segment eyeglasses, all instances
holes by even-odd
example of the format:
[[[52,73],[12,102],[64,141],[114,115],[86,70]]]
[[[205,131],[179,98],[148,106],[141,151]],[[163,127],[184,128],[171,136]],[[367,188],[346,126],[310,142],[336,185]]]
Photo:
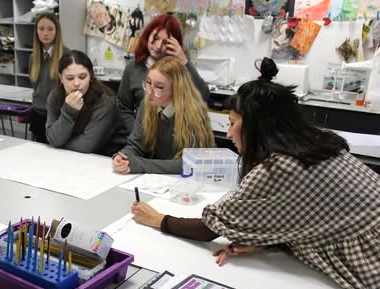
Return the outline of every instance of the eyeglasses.
[[[143,80],[142,83],[142,87],[145,92],[146,92],[150,89],[152,89],[155,96],[160,97],[167,91],[171,89],[170,87],[168,88],[164,88],[154,87],[152,83],[149,83],[145,80]]]

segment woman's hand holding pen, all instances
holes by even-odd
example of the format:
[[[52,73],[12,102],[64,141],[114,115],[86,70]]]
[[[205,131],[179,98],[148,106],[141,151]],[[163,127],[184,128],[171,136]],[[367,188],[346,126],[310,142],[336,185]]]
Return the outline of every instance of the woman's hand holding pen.
[[[230,245],[226,245],[221,249],[213,253],[213,256],[217,256],[216,263],[220,266],[222,266],[225,262],[229,256],[236,256],[244,254],[261,252],[266,248],[262,247],[250,246],[235,244],[228,244]]]
[[[113,158],[112,163],[114,171],[124,174],[128,174],[130,171],[129,161],[127,156],[121,152],[117,152],[119,153]]]
[[[188,61],[188,60],[182,48],[176,38],[172,37],[171,37],[166,40],[166,53],[167,55],[172,56],[179,58],[184,65],[186,65]]]
[[[76,110],[80,111],[82,108],[84,104],[83,95],[80,91],[75,91],[70,93],[66,96],[65,101],[69,106]]]
[[[132,214],[133,214],[136,221],[142,224],[152,227],[156,228],[160,228],[161,224],[162,221],[165,215],[158,212],[152,207],[146,203],[141,201],[135,201],[132,206],[131,208]]]

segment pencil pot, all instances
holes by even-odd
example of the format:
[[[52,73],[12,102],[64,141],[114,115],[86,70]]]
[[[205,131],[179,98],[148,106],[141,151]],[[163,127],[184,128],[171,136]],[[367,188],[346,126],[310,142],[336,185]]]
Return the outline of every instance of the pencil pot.
[[[34,228],[39,226],[31,221],[16,224],[16,225],[9,225],[5,234],[5,249],[0,259],[0,269],[7,272],[28,282],[46,289],[72,289],[78,287],[78,274],[76,270],[69,270],[67,266],[62,267],[62,253],[59,260],[55,260],[47,258],[44,249],[44,242],[45,238],[39,239],[43,234],[37,233],[40,231],[45,232],[46,227],[42,229],[38,228]]]
[[[28,251],[26,250],[23,260],[22,249],[23,243],[18,241],[24,235],[19,233],[20,223],[16,223],[11,226],[12,234],[9,233],[9,228],[0,233],[0,280],[1,288],[14,289],[41,289],[46,288],[69,289],[73,288],[82,289],[101,289],[115,283],[121,282],[125,278],[128,267],[134,260],[134,256],[130,254],[117,250],[111,249],[106,259],[103,263],[92,268],[87,268],[73,264],[73,268],[70,274],[67,266],[64,271],[62,264],[62,258],[51,257],[49,268],[45,262],[42,262],[42,273],[40,273],[41,269],[40,260],[40,246],[35,258],[33,250],[28,260]],[[27,223],[30,230],[32,224],[31,220],[27,220],[23,225]],[[40,226],[38,235],[42,238],[42,226]],[[19,261],[15,264],[16,253]],[[13,242],[12,246],[8,245],[9,241]],[[33,233],[36,234],[36,223]],[[12,249],[13,254],[11,257],[10,246]],[[37,243],[32,242],[32,247]],[[99,266],[103,267],[99,271]],[[26,241],[30,240],[26,237]]]

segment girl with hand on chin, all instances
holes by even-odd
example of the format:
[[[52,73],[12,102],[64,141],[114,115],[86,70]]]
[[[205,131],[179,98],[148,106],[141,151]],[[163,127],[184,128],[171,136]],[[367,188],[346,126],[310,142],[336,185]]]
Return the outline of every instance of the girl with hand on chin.
[[[146,78],[140,84],[145,92],[145,99],[141,103],[132,132],[127,140],[127,144],[120,153],[114,156],[112,163],[115,171],[121,173],[146,173],[179,174],[182,168],[182,152],[184,148],[193,147],[203,148],[215,146],[214,138],[207,112],[207,107],[194,85],[186,68],[178,57],[167,56],[154,63],[150,68]]]
[[[284,247],[305,264],[326,275],[344,289],[360,289],[379,288],[380,278],[380,176],[349,153],[349,148],[345,139],[330,131],[319,128],[309,123],[299,109],[297,97],[294,93],[294,87],[284,86],[271,81],[278,71],[272,59],[264,58],[260,70],[262,74],[258,80],[247,82],[239,88],[237,94],[231,97],[227,106],[230,110],[230,125],[227,136],[235,144],[240,155],[242,179],[235,192],[216,204],[207,205],[203,210],[201,218],[180,218],[160,213],[143,201],[134,202],[131,209],[136,221],[176,236],[203,241],[210,241],[221,236],[227,238],[231,243],[213,254],[217,257],[216,263],[222,265],[228,257],[260,251],[272,246]]]
[[[64,46],[62,38],[60,23],[54,14],[48,13],[43,13],[38,16],[35,22],[34,38],[33,43],[33,51],[31,55],[29,65],[30,75],[29,75],[33,90],[32,101],[32,110],[28,118],[30,125],[30,130],[33,134],[33,138],[38,142],[47,143],[45,132],[45,128],[47,116],[47,111],[46,106],[47,98],[58,78],[58,66],[59,60],[64,53],[70,50]]]
[[[135,58],[125,67],[118,91],[118,97],[119,103],[127,138],[132,130],[134,125],[136,113],[141,101],[144,97],[144,91],[141,85],[142,81],[145,80],[149,69],[156,61],[166,56],[172,56],[178,58],[185,67],[190,75],[192,80],[199,91],[203,99],[207,100],[209,96],[209,91],[208,87],[186,55],[183,46],[183,34],[180,23],[176,17],[168,14],[164,14],[155,18],[145,27],[140,36],[135,52]]]
[[[46,128],[47,139],[52,146],[63,148],[86,153],[97,153],[110,156],[119,150],[125,143],[121,121],[116,102],[116,97],[112,90],[95,78],[91,61],[86,54],[80,51],[73,50],[68,53],[63,55],[59,63],[59,81],[56,88],[49,95],[47,108],[48,114]]]

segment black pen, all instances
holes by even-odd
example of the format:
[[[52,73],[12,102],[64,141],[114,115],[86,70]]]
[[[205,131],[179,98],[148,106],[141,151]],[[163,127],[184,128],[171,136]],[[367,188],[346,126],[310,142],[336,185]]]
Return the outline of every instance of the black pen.
[[[135,198],[138,203],[140,200],[138,187],[135,187]]]

